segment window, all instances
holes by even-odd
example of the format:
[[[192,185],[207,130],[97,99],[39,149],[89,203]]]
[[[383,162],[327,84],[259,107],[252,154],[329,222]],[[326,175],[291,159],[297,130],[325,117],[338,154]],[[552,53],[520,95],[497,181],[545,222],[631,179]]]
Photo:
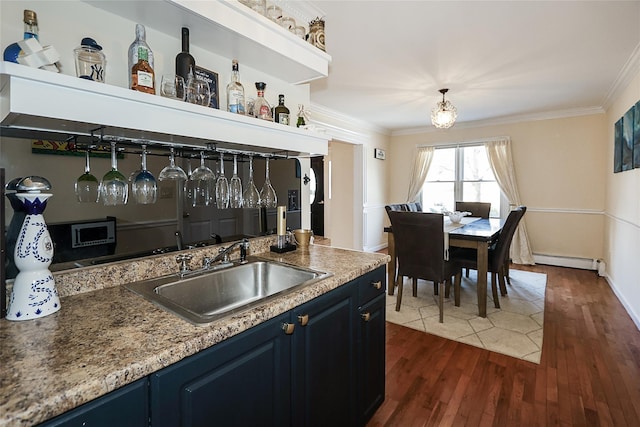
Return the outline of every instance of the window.
[[[484,145],[479,144],[435,149],[434,156],[425,182],[422,189],[422,202],[424,211],[440,212],[444,210],[454,211],[455,201],[486,202],[491,202],[490,217],[500,217],[502,197],[501,192],[491,169]]]

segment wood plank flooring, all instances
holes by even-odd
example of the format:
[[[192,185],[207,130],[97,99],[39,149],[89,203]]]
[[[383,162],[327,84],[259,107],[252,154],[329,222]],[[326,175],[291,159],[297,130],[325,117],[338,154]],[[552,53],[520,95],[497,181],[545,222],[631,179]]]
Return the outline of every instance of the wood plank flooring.
[[[590,271],[547,266],[518,266],[517,268],[548,274],[546,294],[542,357],[539,365],[442,338],[387,322],[386,399],[367,426],[640,426],[640,333],[604,279]]]

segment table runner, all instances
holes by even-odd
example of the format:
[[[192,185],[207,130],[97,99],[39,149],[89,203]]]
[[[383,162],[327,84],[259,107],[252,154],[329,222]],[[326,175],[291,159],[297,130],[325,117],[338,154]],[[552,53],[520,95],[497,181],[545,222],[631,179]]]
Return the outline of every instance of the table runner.
[[[454,223],[447,217],[445,217],[443,226],[444,232],[444,252],[445,260],[449,260],[449,232],[466,225],[474,222],[482,218],[477,217],[463,217],[459,223]]]

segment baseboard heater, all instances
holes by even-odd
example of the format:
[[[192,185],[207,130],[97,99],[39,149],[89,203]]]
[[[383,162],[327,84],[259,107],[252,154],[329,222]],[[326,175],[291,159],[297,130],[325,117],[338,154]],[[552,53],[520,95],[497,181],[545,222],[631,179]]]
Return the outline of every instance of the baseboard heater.
[[[599,271],[598,272],[599,275],[604,275],[605,269],[604,261],[597,259],[593,259],[574,257],[558,256],[539,254],[534,253],[533,256],[536,264],[541,264],[565,267]]]

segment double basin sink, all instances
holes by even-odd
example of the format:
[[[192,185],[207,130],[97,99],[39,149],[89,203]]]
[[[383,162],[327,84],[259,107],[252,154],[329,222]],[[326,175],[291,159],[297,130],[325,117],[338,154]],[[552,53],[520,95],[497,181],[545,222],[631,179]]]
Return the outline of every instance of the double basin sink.
[[[276,297],[289,293],[331,276],[331,274],[255,257],[248,257],[246,263],[234,265],[228,268],[210,271],[205,269],[183,275],[175,274],[127,284],[125,287],[166,310],[196,325],[206,324],[218,319],[256,306]]]

